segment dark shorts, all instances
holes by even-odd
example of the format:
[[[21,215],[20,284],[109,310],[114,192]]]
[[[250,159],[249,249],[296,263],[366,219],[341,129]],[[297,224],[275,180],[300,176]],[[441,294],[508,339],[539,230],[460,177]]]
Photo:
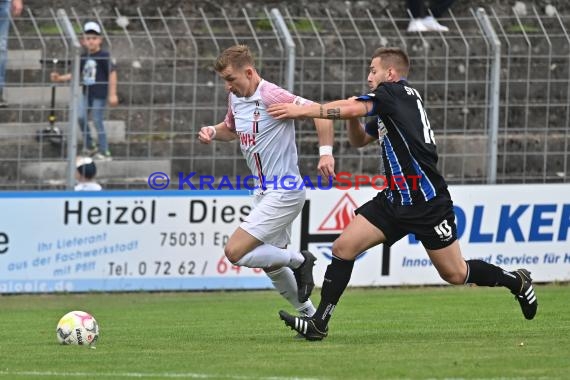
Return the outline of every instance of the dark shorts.
[[[386,197],[384,192],[378,193],[374,198],[358,208],[355,212],[361,215],[383,232],[387,239],[385,243],[390,246],[411,232],[417,239],[421,241],[424,247],[431,250],[445,248],[457,240],[457,228],[455,222],[455,216],[453,208],[453,203],[448,192],[444,191],[429,201],[409,206],[396,205],[391,203]]]

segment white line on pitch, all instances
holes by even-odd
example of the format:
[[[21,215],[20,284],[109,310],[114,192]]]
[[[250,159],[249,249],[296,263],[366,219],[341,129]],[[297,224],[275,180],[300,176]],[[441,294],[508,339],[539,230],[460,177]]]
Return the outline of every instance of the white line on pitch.
[[[315,378],[295,377],[288,377],[270,376],[268,377],[258,376],[228,375],[193,373],[140,373],[136,372],[110,373],[71,372],[39,371],[0,371],[0,376],[27,376],[50,377],[88,377],[92,378],[103,377],[142,378],[153,377],[158,378],[203,379],[217,379],[240,380],[245,380],[249,379],[254,380],[320,380]]]

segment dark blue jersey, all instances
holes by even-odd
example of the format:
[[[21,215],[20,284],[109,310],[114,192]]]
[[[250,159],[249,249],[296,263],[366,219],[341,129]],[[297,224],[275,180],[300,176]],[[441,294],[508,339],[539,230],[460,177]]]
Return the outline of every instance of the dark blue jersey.
[[[367,123],[365,129],[367,134],[379,139],[382,149],[382,158],[388,183],[387,182],[386,196],[393,204],[410,205],[428,201],[445,190],[447,186],[437,167],[438,157],[433,132],[423,106],[423,101],[418,91],[408,85],[404,79],[398,82],[388,82],[382,83],[371,93],[358,97],[357,100],[367,100],[373,102],[373,108],[367,116],[377,115],[377,121]]]
[[[108,96],[108,86],[110,73],[115,70],[115,66],[108,51],[100,50],[98,52],[92,53],[86,52],[81,56],[80,67],[80,74],[81,76],[84,94],[91,98],[106,99]]]

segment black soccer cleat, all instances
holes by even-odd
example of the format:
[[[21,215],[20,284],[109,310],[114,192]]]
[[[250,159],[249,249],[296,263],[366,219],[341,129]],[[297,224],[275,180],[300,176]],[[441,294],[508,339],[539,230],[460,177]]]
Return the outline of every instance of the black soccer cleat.
[[[298,291],[298,301],[302,303],[306,302],[309,298],[311,294],[314,287],[313,272],[313,266],[315,265],[316,257],[312,253],[306,250],[300,252],[305,259],[299,268],[293,270],[294,275],[297,283]]]
[[[312,318],[304,317],[300,317],[288,314],[288,313],[282,310],[278,312],[280,317],[285,323],[285,325],[296,331],[299,334],[305,339],[310,341],[314,341],[321,340],[328,336],[328,327],[326,327],[324,331],[319,330],[316,326]]]
[[[524,317],[528,320],[533,319],[537,312],[538,302],[532,284],[532,279],[528,270],[524,269],[519,269],[513,272],[512,272],[520,277],[522,281],[521,290],[517,293],[513,293],[518,301],[521,307]]]

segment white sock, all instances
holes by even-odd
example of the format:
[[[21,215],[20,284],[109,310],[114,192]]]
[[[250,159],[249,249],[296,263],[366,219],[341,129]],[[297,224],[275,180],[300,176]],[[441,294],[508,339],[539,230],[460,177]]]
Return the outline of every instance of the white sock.
[[[296,252],[283,249],[268,244],[264,244],[255,248],[236,262],[236,265],[252,268],[259,268],[282,267],[286,266],[292,268],[298,268],[303,263],[304,259],[300,252]]]
[[[303,316],[312,316],[316,310],[310,299],[301,304],[298,300],[298,293],[297,284],[292,270],[287,267],[283,267],[274,271],[265,273],[271,280],[274,286],[285,299]]]

